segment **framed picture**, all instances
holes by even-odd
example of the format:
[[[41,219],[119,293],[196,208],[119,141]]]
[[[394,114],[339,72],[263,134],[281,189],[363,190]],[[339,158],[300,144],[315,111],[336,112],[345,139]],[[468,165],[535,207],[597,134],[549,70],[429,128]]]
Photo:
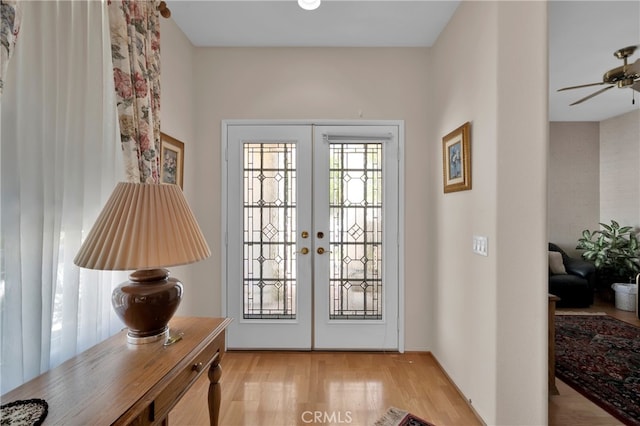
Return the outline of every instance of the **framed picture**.
[[[179,185],[182,190],[183,186],[184,149],[184,143],[161,132],[160,183],[169,184],[174,184]]]
[[[471,161],[470,138],[470,122],[465,123],[442,138],[443,157],[443,180],[445,193],[471,189]]]

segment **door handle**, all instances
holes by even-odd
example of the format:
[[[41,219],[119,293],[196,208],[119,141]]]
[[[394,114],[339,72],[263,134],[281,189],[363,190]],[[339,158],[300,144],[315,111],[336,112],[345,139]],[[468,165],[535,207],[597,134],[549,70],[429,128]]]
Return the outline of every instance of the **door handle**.
[[[303,247],[300,251],[297,252],[300,253],[304,255],[308,254],[309,253],[309,249],[307,247]]]
[[[323,247],[318,247],[317,249],[317,253],[321,255],[327,252],[329,253],[333,253],[330,251],[325,250]]]

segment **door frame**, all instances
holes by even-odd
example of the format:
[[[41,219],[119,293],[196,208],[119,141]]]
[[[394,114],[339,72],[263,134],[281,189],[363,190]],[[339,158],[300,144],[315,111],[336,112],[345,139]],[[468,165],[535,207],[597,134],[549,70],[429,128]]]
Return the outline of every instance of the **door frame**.
[[[270,119],[222,119],[221,124],[221,194],[221,299],[221,311],[223,316],[227,317],[227,293],[228,259],[227,243],[228,239],[227,231],[228,221],[227,209],[228,197],[228,160],[227,145],[228,127],[232,125],[293,125],[326,126],[370,126],[377,125],[398,126],[398,132],[398,234],[398,337],[398,351],[404,354],[405,342],[405,290],[404,286],[405,276],[404,260],[405,234],[404,216],[405,196],[405,174],[404,120],[338,120],[316,119],[288,120]]]

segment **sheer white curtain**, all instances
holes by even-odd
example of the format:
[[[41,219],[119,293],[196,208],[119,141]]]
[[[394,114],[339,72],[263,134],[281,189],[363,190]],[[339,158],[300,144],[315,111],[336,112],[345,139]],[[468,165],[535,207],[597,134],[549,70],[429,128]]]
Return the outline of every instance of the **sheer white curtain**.
[[[87,0],[50,1],[23,1],[22,24],[14,55],[10,60],[1,100],[1,137],[0,294],[1,392],[4,393],[121,329],[122,325],[111,309],[110,298],[112,287],[126,278],[126,274],[81,270],[72,263],[84,234],[88,232],[117,181],[123,180],[122,160],[117,123],[106,5],[101,2]]]

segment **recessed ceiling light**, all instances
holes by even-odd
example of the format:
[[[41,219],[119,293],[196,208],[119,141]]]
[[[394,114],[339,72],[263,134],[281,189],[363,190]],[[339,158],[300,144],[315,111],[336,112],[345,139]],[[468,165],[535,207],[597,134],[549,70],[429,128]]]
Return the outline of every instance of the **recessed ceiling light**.
[[[321,0],[298,0],[298,3],[300,7],[306,10],[314,10],[318,8],[320,6]]]

